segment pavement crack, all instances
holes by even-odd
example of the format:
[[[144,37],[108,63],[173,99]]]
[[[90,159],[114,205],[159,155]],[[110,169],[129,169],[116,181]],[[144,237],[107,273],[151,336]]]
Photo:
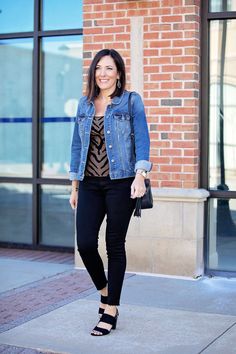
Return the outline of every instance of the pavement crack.
[[[219,339],[224,335],[236,325],[236,321],[223,332],[213,340],[199,352],[197,354],[205,353],[203,352],[207,349]]]

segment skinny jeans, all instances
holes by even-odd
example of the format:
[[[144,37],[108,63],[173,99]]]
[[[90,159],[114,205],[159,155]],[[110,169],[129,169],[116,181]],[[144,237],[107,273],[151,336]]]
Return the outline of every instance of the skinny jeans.
[[[134,179],[133,177],[129,178],[111,180],[110,177],[93,177],[87,176],[80,182],[78,199],[76,220],[77,242],[78,251],[89,274],[97,289],[100,290],[108,285],[108,305],[119,305],[126,266],[126,256],[125,245],[126,235],[131,217],[135,206],[135,200],[130,198],[131,190],[131,185]],[[103,263],[98,251],[98,246],[99,230],[105,216],[106,216],[106,247],[108,262],[108,271],[106,276]]]

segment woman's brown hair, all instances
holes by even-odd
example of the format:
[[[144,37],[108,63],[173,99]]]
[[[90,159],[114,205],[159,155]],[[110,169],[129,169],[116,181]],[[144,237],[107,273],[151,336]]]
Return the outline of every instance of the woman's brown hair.
[[[109,97],[114,98],[116,96],[121,96],[125,88],[126,82],[125,64],[121,56],[116,50],[112,49],[102,49],[95,55],[89,68],[88,74],[87,89],[87,96],[88,100],[92,100],[98,96],[100,91],[99,87],[96,84],[95,77],[95,73],[98,62],[105,56],[111,56],[114,61],[119,75],[120,87],[116,86],[116,87],[115,91]]]

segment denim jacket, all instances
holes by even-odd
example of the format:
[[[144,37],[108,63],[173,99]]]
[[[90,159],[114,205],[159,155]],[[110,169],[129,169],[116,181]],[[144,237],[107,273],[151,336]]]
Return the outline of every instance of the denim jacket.
[[[150,140],[144,107],[142,100],[139,94],[134,92],[132,95],[131,102],[133,121],[134,139],[131,138],[131,125],[130,116],[128,110],[128,102],[129,92],[125,90],[120,97],[114,97],[110,105],[108,105],[104,117],[104,131],[106,150],[109,163],[109,175],[111,179],[119,179],[134,176],[137,169],[143,169],[147,171],[151,170],[152,165],[149,159]],[[90,141],[90,135],[93,118],[95,114],[95,107],[93,101],[89,102],[84,95],[80,100],[78,107],[74,129],[71,148],[70,180],[83,180],[85,171],[88,152]]]

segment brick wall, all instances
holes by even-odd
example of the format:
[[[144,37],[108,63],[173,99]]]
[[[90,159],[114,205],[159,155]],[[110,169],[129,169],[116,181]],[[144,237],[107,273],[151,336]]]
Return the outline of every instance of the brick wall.
[[[143,97],[147,114],[151,140],[151,153],[150,157],[153,164],[151,176],[153,186],[159,187],[198,188],[199,160],[199,70],[199,50],[200,0],[162,0],[156,1],[84,0],[84,72],[85,76],[92,57],[97,51],[103,48],[113,48],[119,51],[125,60],[128,83],[127,87],[129,90],[130,66],[130,20],[132,16],[142,16],[144,25],[143,32],[143,59],[144,84]]]

